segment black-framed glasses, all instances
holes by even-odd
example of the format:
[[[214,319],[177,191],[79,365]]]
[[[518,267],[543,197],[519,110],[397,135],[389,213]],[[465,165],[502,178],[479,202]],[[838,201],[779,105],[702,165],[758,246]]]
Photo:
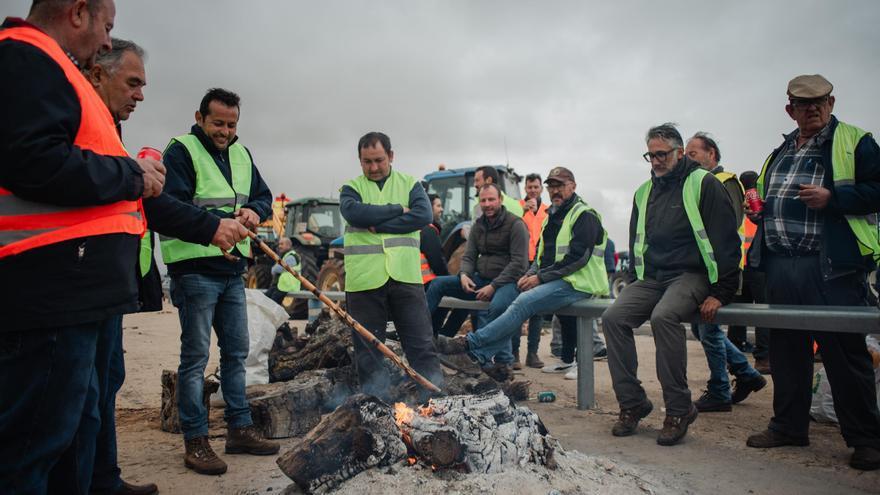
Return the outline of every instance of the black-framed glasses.
[[[828,101],[829,97],[827,95],[822,97],[809,99],[790,99],[790,103],[794,109],[801,110],[805,110],[815,105],[815,106],[819,107],[823,105]]]
[[[674,148],[669,150],[663,151],[659,151],[655,153],[647,152],[642,155],[645,160],[650,163],[655,158],[661,162],[665,161],[670,154],[674,152],[678,148]]]

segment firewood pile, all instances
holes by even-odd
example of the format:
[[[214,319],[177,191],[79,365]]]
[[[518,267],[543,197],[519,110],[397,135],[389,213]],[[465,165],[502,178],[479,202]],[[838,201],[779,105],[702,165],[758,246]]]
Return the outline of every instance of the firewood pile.
[[[516,406],[500,389],[482,394],[450,396],[431,399],[426,406],[411,408],[402,403],[391,406],[374,397],[362,394],[353,395],[327,416],[298,443],[279,457],[276,464],[303,490],[310,493],[324,493],[334,489],[347,480],[368,469],[389,466],[400,463],[409,466],[418,464],[429,465],[433,471],[451,469],[466,473],[485,474],[497,473],[532,464],[555,470],[556,464],[554,454],[559,448],[535,413],[524,407]]]

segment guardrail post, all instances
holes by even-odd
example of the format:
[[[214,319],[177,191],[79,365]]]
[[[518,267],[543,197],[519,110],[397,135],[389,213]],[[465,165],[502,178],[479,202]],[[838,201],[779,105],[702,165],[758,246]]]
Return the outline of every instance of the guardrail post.
[[[592,335],[594,330],[598,331],[596,318],[577,317],[577,349],[576,358],[578,370],[577,377],[577,409],[582,410],[591,409],[595,407],[595,382],[593,356],[594,352]]]

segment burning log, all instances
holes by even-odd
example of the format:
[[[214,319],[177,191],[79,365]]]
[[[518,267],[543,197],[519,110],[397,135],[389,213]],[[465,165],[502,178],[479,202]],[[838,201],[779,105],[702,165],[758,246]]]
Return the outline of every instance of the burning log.
[[[177,391],[177,372],[169,370],[163,370],[161,375],[162,395],[162,401],[160,417],[160,428],[164,431],[172,433],[181,433],[179,418]],[[209,378],[205,378],[204,386],[203,401],[207,412],[210,410],[210,395],[216,392],[219,388],[220,384],[215,380]]]
[[[339,368],[307,371],[300,374],[292,381],[249,386],[247,394],[254,423],[267,438],[284,438],[304,435],[319,423],[322,415],[332,411],[347,397],[355,393],[357,389],[357,381],[351,366]]]
[[[431,399],[427,406],[413,409],[402,403],[395,404],[393,409],[376,398],[359,394],[348,399],[332,413],[324,416],[319,424],[300,442],[279,457],[277,464],[300,488],[309,492],[325,492],[365,470],[404,461],[404,465],[423,463],[437,469],[452,468],[474,473],[496,473],[533,463],[555,469],[554,453],[558,446],[535,413],[526,408],[515,406],[503,392],[496,390],[485,394],[455,396]]]
[[[401,437],[390,407],[374,397],[358,394],[349,398],[332,413],[324,417],[319,424],[294,447],[280,456],[276,461],[282,471],[304,490],[314,493],[322,493],[331,490],[346,480],[367,469],[389,465],[404,459],[408,451]]]

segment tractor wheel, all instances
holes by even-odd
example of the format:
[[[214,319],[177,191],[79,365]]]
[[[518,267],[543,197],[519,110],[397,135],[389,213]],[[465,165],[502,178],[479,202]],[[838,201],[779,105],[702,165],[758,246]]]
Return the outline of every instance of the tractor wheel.
[[[633,282],[631,275],[627,272],[618,271],[613,274],[610,281],[610,289],[612,298],[618,298],[620,294],[625,288],[627,286]]]
[[[343,259],[329,259],[325,262],[320,271],[317,278],[317,286],[322,291],[344,291],[345,287],[345,268]]]
[[[461,263],[464,253],[466,249],[466,243],[461,243],[453,252],[449,259],[447,264],[449,273],[452,274],[458,274],[460,270]]]
[[[271,267],[263,264],[255,264],[250,267],[247,272],[246,283],[246,287],[252,289],[267,289],[271,286],[272,280]]]

